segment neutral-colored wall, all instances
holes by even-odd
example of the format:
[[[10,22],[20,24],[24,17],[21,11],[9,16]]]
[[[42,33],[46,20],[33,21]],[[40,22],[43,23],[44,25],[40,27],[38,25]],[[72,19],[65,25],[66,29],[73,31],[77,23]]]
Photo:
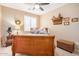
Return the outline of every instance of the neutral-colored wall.
[[[27,15],[32,16],[37,18],[37,22],[38,22],[39,22],[39,23],[37,23],[38,28],[39,26],[40,28],[40,19],[39,21],[40,17],[38,15],[32,14],[27,12],[21,11],[14,9],[13,9],[6,7],[2,6],[3,13],[2,14],[2,33],[3,31],[2,35],[3,39],[6,39],[7,31],[8,27],[12,27],[12,30],[15,30],[15,18],[19,19],[19,21],[20,19],[22,23],[21,26],[21,31],[19,32],[23,32],[24,30],[23,26],[24,28],[23,24],[24,25],[23,23],[24,15]]]
[[[2,25],[1,27],[2,22],[1,24],[2,18],[2,7],[0,5],[0,47],[1,45],[1,35],[2,37],[1,31],[1,29]]]
[[[55,35],[56,39],[63,39],[73,41],[77,43],[75,44],[79,44],[79,21],[77,22],[72,22],[74,23],[70,22],[70,25],[67,26],[63,24],[59,25],[53,25],[53,24],[52,20],[51,20],[53,16],[58,16],[58,15],[60,12],[63,17],[68,17],[72,18],[77,17],[79,18],[79,4],[68,4],[63,6],[59,8],[58,8],[53,11],[49,12],[48,13],[41,16],[41,26],[44,27],[48,27],[49,28],[49,32],[53,35]]]

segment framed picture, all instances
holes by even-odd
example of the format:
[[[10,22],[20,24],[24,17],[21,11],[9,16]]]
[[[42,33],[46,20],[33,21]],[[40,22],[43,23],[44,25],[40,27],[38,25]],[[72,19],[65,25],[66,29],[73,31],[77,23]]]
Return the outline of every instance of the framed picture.
[[[67,17],[63,18],[63,21],[64,25],[70,25],[70,17]]]
[[[65,17],[64,19],[63,17],[63,22],[69,22],[70,18],[71,17]]]
[[[70,22],[64,22],[64,25],[70,25]]]
[[[78,18],[73,18],[72,17],[71,22],[78,22]]]

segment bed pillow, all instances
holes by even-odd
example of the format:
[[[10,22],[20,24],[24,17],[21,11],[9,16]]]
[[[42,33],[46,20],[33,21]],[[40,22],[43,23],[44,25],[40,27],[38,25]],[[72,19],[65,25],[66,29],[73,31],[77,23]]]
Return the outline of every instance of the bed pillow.
[[[37,33],[40,34],[47,34],[47,33],[44,28],[40,28],[40,30],[39,28]]]
[[[40,28],[38,29],[34,29],[30,32],[32,33],[35,34],[47,34],[47,33],[44,28]]]

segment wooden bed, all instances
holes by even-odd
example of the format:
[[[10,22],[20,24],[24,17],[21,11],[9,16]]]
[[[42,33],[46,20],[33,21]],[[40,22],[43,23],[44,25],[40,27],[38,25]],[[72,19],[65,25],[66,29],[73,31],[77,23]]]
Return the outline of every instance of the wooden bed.
[[[40,34],[33,34],[29,35],[14,35],[12,43],[12,54],[14,57],[16,53],[27,54],[27,55],[40,56],[54,56],[54,39],[55,37],[51,35],[43,34],[44,35]]]

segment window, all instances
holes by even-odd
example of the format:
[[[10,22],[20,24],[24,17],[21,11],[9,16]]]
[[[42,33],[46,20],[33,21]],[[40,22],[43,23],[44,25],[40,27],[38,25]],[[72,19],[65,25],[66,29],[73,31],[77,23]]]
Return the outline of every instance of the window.
[[[31,28],[36,28],[36,18],[34,17],[28,16],[24,16],[24,31],[30,31]]]

